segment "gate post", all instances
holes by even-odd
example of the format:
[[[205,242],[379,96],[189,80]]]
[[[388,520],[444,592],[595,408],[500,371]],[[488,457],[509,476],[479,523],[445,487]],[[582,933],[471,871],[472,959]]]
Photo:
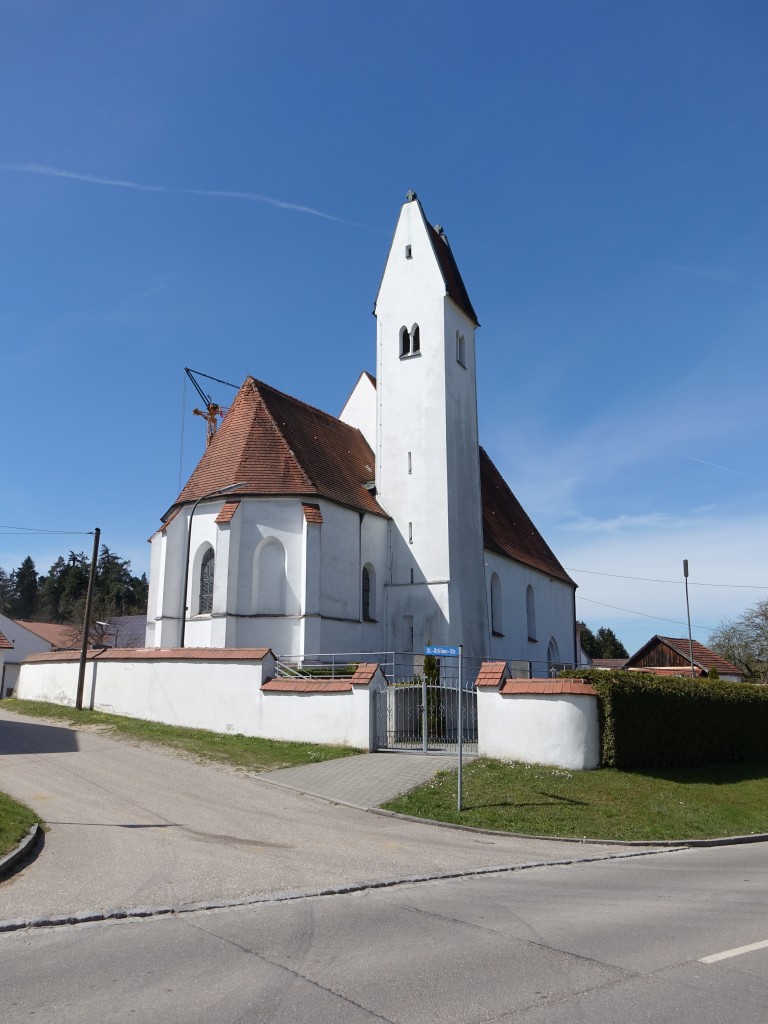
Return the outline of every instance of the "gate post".
[[[428,753],[428,729],[427,692],[427,679],[425,674],[422,674],[422,745],[423,753]]]

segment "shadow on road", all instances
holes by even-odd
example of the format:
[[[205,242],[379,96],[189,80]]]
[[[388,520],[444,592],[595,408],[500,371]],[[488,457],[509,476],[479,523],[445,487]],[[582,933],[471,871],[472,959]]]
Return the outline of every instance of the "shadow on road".
[[[76,732],[68,728],[4,720],[0,722],[0,755],[14,755],[73,752],[79,750]]]

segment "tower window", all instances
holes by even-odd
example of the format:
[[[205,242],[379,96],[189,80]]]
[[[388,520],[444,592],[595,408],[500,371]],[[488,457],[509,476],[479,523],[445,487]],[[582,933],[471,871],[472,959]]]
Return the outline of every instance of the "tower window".
[[[400,356],[406,356],[411,354],[411,339],[409,331],[406,327],[402,327],[400,331]]]
[[[401,327],[399,334],[399,348],[401,357],[412,356],[420,353],[420,332],[418,324],[414,324],[410,331],[405,326]]]
[[[412,246],[409,244],[405,246],[405,253],[406,259],[411,259],[412,257]]]
[[[466,367],[466,345],[464,336],[457,331],[456,336],[456,358],[460,365]]]
[[[411,475],[412,473],[412,453],[409,451],[407,454],[408,474]]]
[[[408,527],[408,534],[409,544],[413,544],[413,526],[412,522],[409,522]]]

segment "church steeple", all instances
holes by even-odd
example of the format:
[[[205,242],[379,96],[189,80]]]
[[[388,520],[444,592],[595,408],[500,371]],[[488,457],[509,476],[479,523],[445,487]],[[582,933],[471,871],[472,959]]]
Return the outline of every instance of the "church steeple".
[[[487,635],[485,605],[475,362],[476,315],[444,231],[430,225],[415,192],[409,191],[399,217],[375,305],[377,323],[377,424],[376,481],[378,499],[393,519],[389,577],[393,615],[392,632],[387,641],[396,649],[402,649],[412,622],[416,650],[426,643],[464,642],[477,656],[484,653]],[[423,614],[425,587],[435,600],[433,614]]]

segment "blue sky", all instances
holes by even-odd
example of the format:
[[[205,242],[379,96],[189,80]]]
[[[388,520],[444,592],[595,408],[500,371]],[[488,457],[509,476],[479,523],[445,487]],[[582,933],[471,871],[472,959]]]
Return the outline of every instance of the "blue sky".
[[[653,634],[684,635],[683,557],[691,565],[691,613],[696,637],[768,594],[766,403],[768,296],[768,6],[761,0],[454,2],[260,2],[240,0],[137,0],[121,3],[0,0],[0,341],[7,444],[0,501],[0,565],[10,572],[30,553],[43,573],[61,551],[90,549],[90,537],[13,531],[101,529],[104,543],[147,570],[149,537],[203,450],[205,425],[190,413],[197,397],[182,386],[184,365],[237,384],[249,374],[336,414],[362,369],[375,370],[374,299],[399,207],[408,188],[416,188],[429,218],[444,225],[479,317],[478,374],[481,441],[578,585],[578,614],[591,626],[610,625],[631,651]],[[226,404],[229,389],[212,386],[213,397]]]

